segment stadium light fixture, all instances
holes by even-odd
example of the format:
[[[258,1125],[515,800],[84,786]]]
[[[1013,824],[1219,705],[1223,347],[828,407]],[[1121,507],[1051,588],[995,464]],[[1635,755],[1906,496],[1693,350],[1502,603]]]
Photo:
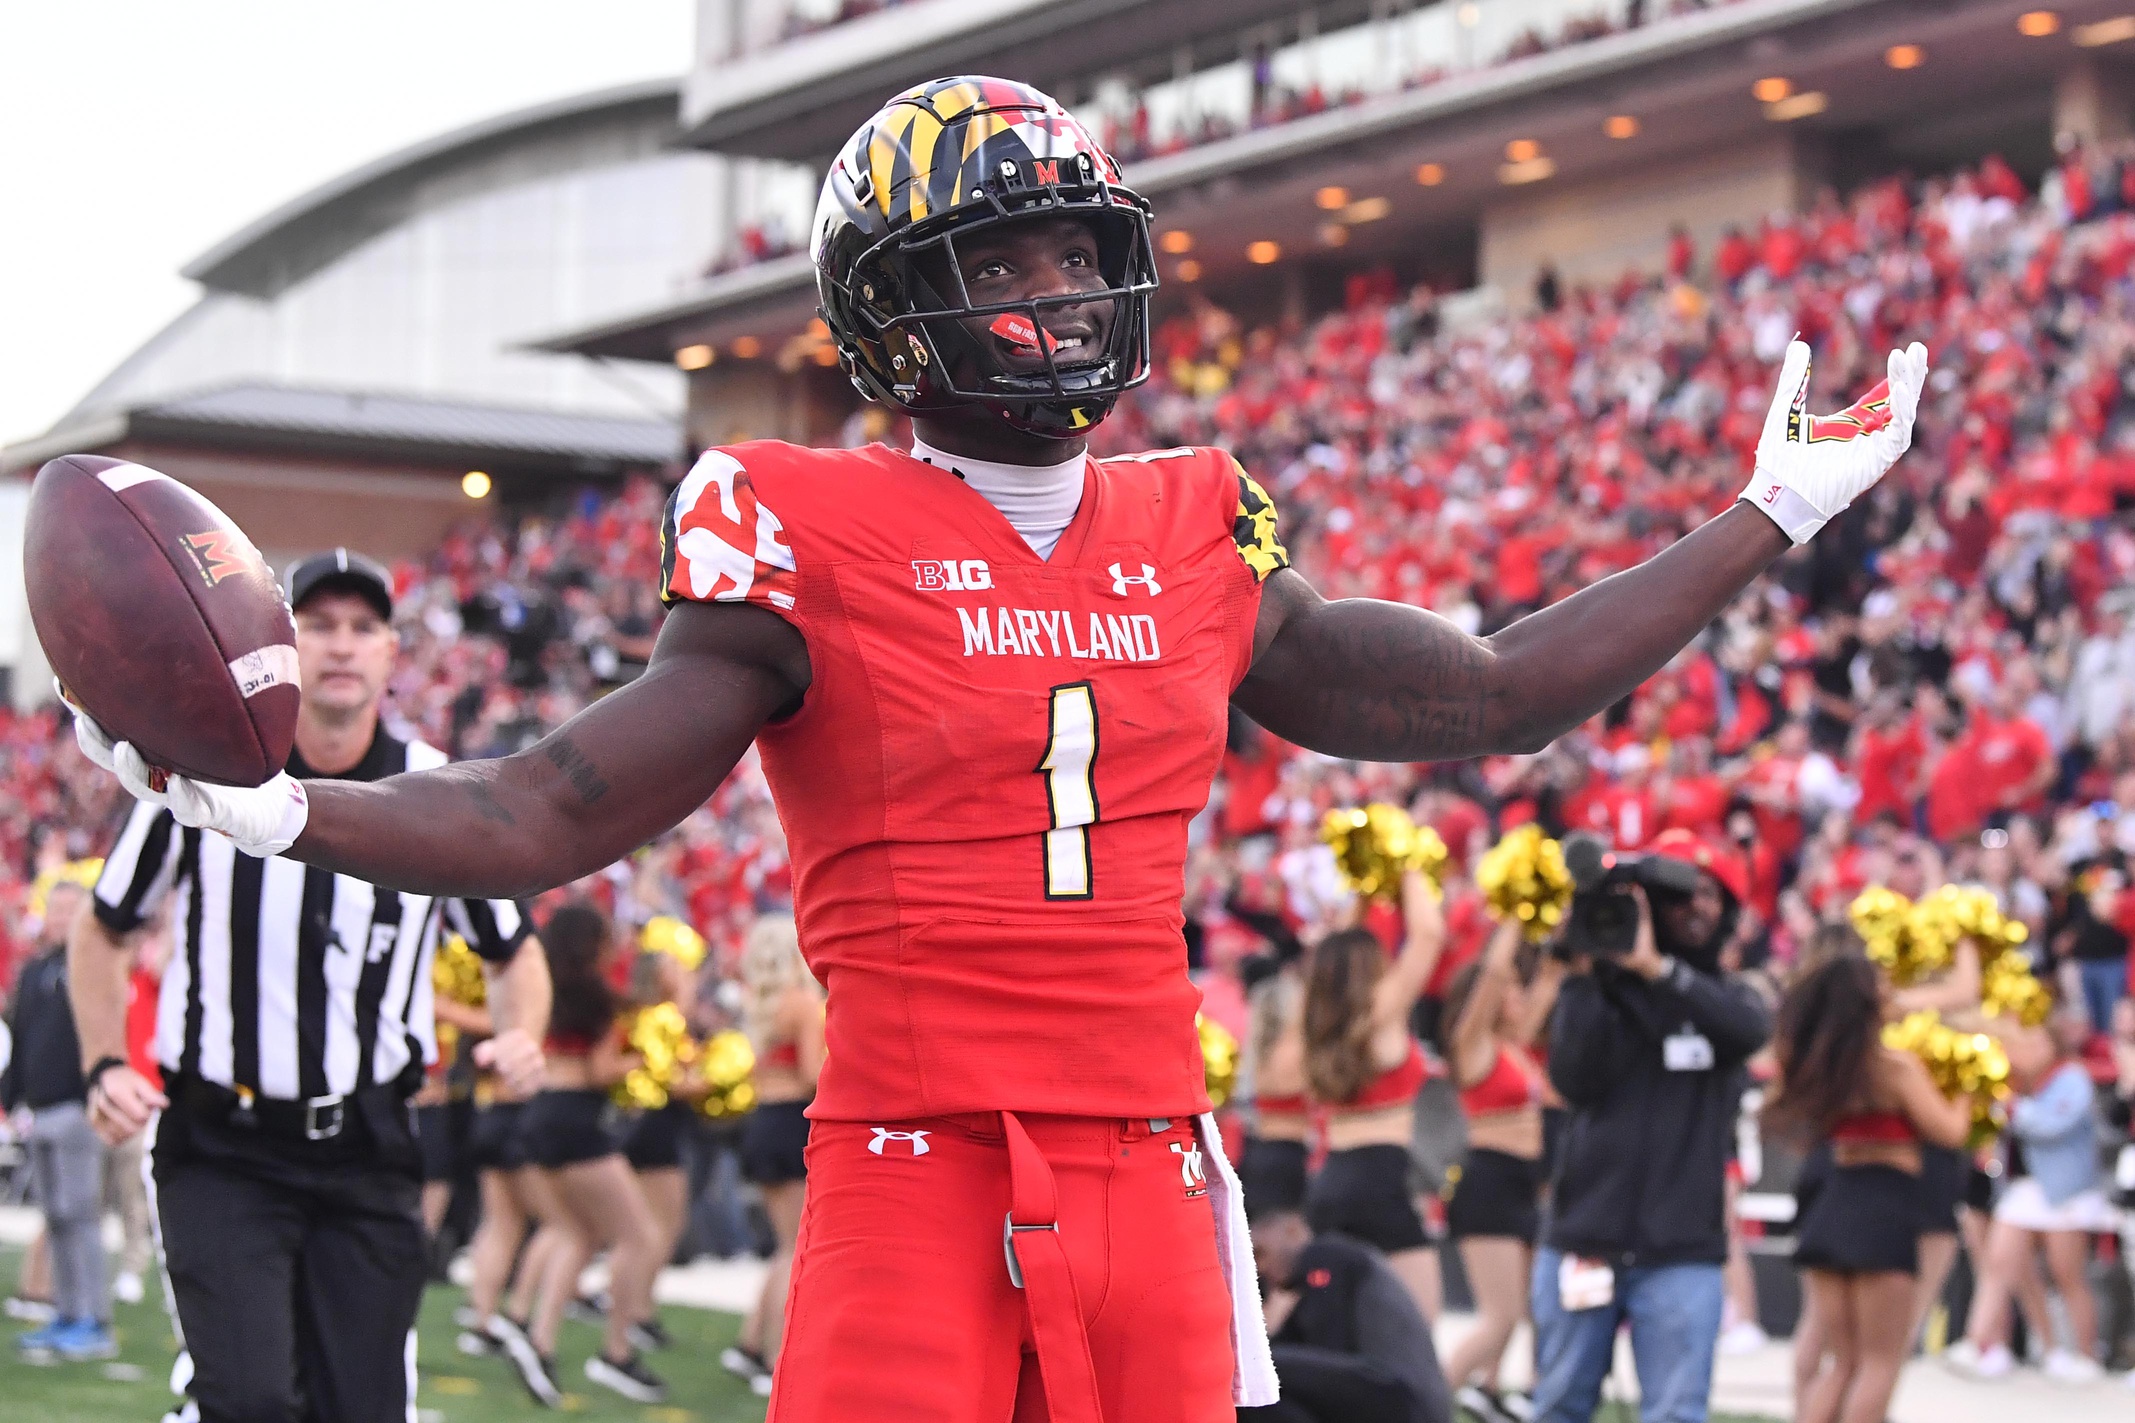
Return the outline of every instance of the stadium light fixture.
[[[2079,27],[2072,34],[2073,42],[2080,47],[2093,48],[2115,44],[2135,37],[2135,14],[2118,17]]]
[[[1621,114],[1611,116],[1605,121],[1604,132],[1610,139],[1627,140],[1636,136],[1640,130],[1640,124],[1635,116]]]
[[[1828,95],[1822,91],[1807,91],[1767,104],[1767,117],[1774,122],[1790,122],[1822,113],[1829,107]]]
[[[1321,225],[1318,236],[1324,245],[1335,247],[1346,245],[1350,237],[1349,229],[1338,221]]]
[[[2059,32],[2061,21],[2059,15],[2052,10],[2035,10],[2020,15],[2016,23],[2020,34],[2029,37],[2047,37]]]
[[[1281,247],[1276,241],[1262,239],[1250,243],[1246,249],[1247,260],[1257,265],[1269,265],[1278,261],[1281,255]]]
[[[1314,195],[1315,205],[1321,209],[1331,211],[1340,209],[1347,205],[1349,200],[1347,188],[1332,185],[1319,188]]]
[[[813,359],[817,365],[826,368],[835,366],[839,363],[840,357],[836,345],[826,343],[818,347],[814,352]]]
[[[1445,169],[1440,163],[1427,162],[1418,166],[1414,173],[1415,180],[1420,186],[1432,187],[1440,185],[1445,179]]]
[[[1194,259],[1188,258],[1177,263],[1174,270],[1178,280],[1189,284],[1198,281],[1202,273],[1201,263]]]
[[[1541,155],[1541,148],[1539,143],[1531,139],[1522,138],[1513,140],[1508,143],[1505,150],[1506,161],[1513,164],[1522,164],[1532,162]]]
[[[1480,17],[1480,6],[1473,0],[1469,0],[1460,5],[1456,12],[1457,21],[1464,28],[1473,28],[1478,25]]]
[[[1182,229],[1173,229],[1163,233],[1158,240],[1159,248],[1168,255],[1182,255],[1191,251],[1194,246],[1194,237],[1189,231]]]
[[[676,366],[685,371],[696,371],[710,366],[716,360],[716,352],[710,344],[694,344],[683,347],[676,351],[674,358]]]
[[[1893,69],[1918,69],[1927,57],[1916,44],[1895,44],[1883,51],[1883,62]]]
[[[492,492],[493,482],[490,475],[481,470],[472,470],[464,473],[461,483],[463,494],[470,499],[479,500],[487,497]]]
[[[753,336],[742,336],[734,340],[731,347],[733,355],[741,359],[753,359],[761,354],[762,345],[759,339]]]
[[[1389,215],[1391,208],[1390,200],[1383,196],[1375,196],[1350,203],[1344,207],[1339,215],[1339,222],[1346,224],[1361,224],[1380,220]]]
[[[1784,101],[1793,92],[1791,82],[1783,76],[1768,76],[1755,82],[1752,87],[1753,98],[1768,105]]]
[[[1554,161],[1546,156],[1539,156],[1523,162],[1514,162],[1501,165],[1499,172],[1500,183],[1510,186],[1522,185],[1546,180],[1556,172]]]

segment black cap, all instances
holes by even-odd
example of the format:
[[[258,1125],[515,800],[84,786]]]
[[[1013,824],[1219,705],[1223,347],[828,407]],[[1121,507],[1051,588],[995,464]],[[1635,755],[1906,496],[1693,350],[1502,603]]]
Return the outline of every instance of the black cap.
[[[309,597],[322,590],[350,592],[361,596],[375,608],[383,619],[390,620],[393,608],[391,575],[384,565],[342,546],[301,559],[290,566],[285,576],[285,591],[292,610],[300,609]]]

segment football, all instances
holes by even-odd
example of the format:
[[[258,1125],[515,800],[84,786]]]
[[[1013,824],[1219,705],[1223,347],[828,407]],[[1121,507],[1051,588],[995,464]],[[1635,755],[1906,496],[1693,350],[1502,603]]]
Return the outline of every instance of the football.
[[[72,455],[45,463],[34,482],[25,526],[24,571],[29,606],[38,640],[66,693],[117,740],[131,741],[153,767],[220,784],[259,786],[282,770],[292,747],[300,693],[292,616],[278,582],[250,538],[200,493],[153,469],[107,457]]]

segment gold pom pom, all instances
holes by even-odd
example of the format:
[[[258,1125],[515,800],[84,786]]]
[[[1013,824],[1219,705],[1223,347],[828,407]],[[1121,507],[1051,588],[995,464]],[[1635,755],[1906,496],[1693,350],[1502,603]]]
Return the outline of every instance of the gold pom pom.
[[[432,980],[436,996],[469,1007],[486,1006],[486,981],[481,960],[459,934],[447,934],[433,957]]]
[[[1573,883],[1558,842],[1545,836],[1539,826],[1532,823],[1516,827],[1479,859],[1475,880],[1493,914],[1519,923],[1527,940],[1538,943],[1551,937],[1562,926],[1572,898]]]
[[[1195,1023],[1204,1064],[1206,1090],[1214,1108],[1222,1108],[1235,1089],[1238,1065],[1239,1045],[1234,1035],[1219,1023],[1198,1012]]]
[[[714,1035],[704,1043],[700,1057],[700,1079],[709,1090],[700,1109],[709,1117],[717,1119],[739,1116],[753,1109],[756,1101],[752,1078],[756,1055],[746,1035],[739,1030],[727,1029]]]
[[[1984,960],[1993,957],[2000,949],[2025,942],[2029,935],[2025,925],[2003,915],[1993,893],[1985,888],[1945,885],[1922,898],[1914,909],[1923,932],[1953,945],[1961,938],[1973,938]]]
[[[1853,924],[1863,939],[1867,953],[1895,987],[1909,987],[1944,970],[1949,965],[1955,941],[1945,903],[1926,900],[1917,903],[1883,886],[1871,886],[1856,896],[1848,911]]]
[[[2011,1018],[2028,1027],[2039,1027],[2051,1016],[2053,1001],[2051,992],[2036,977],[2029,958],[2023,951],[2012,947],[1995,954],[1982,965],[1982,1013],[1991,1018]]]
[[[630,1070],[614,1090],[613,1099],[620,1105],[649,1111],[664,1107],[682,1075],[697,1058],[699,1048],[689,1033],[686,1018],[677,1004],[665,1002],[639,1009],[631,1015],[626,1037],[629,1049],[641,1057],[640,1065]]]
[[[1959,1032],[1942,1023],[1939,1014],[1930,1010],[1917,1012],[1884,1027],[1883,1042],[1889,1048],[1914,1054],[1926,1065],[1938,1088],[1948,1097],[1968,1100],[1973,1117],[1969,1143],[1975,1149],[1994,1139],[2006,1124],[2010,1095],[2008,1058],[1999,1041],[1989,1034]]]
[[[665,954],[675,959],[685,971],[695,972],[703,962],[707,946],[703,936],[685,922],[672,916],[661,915],[649,919],[640,931],[639,946],[645,952]]]
[[[1406,811],[1391,804],[1375,803],[1364,807],[1329,811],[1322,821],[1321,839],[1333,848],[1343,880],[1360,896],[1398,901],[1404,872],[1413,869],[1423,874],[1436,891],[1440,884],[1448,850],[1433,827],[1416,825]]]

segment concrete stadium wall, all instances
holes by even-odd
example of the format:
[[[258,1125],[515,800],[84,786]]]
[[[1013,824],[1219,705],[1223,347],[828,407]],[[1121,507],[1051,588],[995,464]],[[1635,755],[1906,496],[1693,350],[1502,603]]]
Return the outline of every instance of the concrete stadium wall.
[[[1531,306],[1533,278],[1545,262],[1553,264],[1565,281],[1611,281],[1628,269],[1658,270],[1663,264],[1670,227],[1679,220],[1689,228],[1701,254],[1708,256],[1725,226],[1752,226],[1776,209],[1800,210],[1820,180],[1820,146],[1786,134],[1758,144],[1668,161],[1585,183],[1548,183],[1529,194],[1512,193],[1485,210],[1480,220],[1479,277],[1504,292],[1516,310]]]
[[[459,473],[378,464],[129,442],[97,453],[139,461],[198,490],[245,530],[276,569],[295,556],[340,544],[385,560],[431,554],[451,524],[488,513],[498,496],[482,501],[469,500],[459,488]]]

